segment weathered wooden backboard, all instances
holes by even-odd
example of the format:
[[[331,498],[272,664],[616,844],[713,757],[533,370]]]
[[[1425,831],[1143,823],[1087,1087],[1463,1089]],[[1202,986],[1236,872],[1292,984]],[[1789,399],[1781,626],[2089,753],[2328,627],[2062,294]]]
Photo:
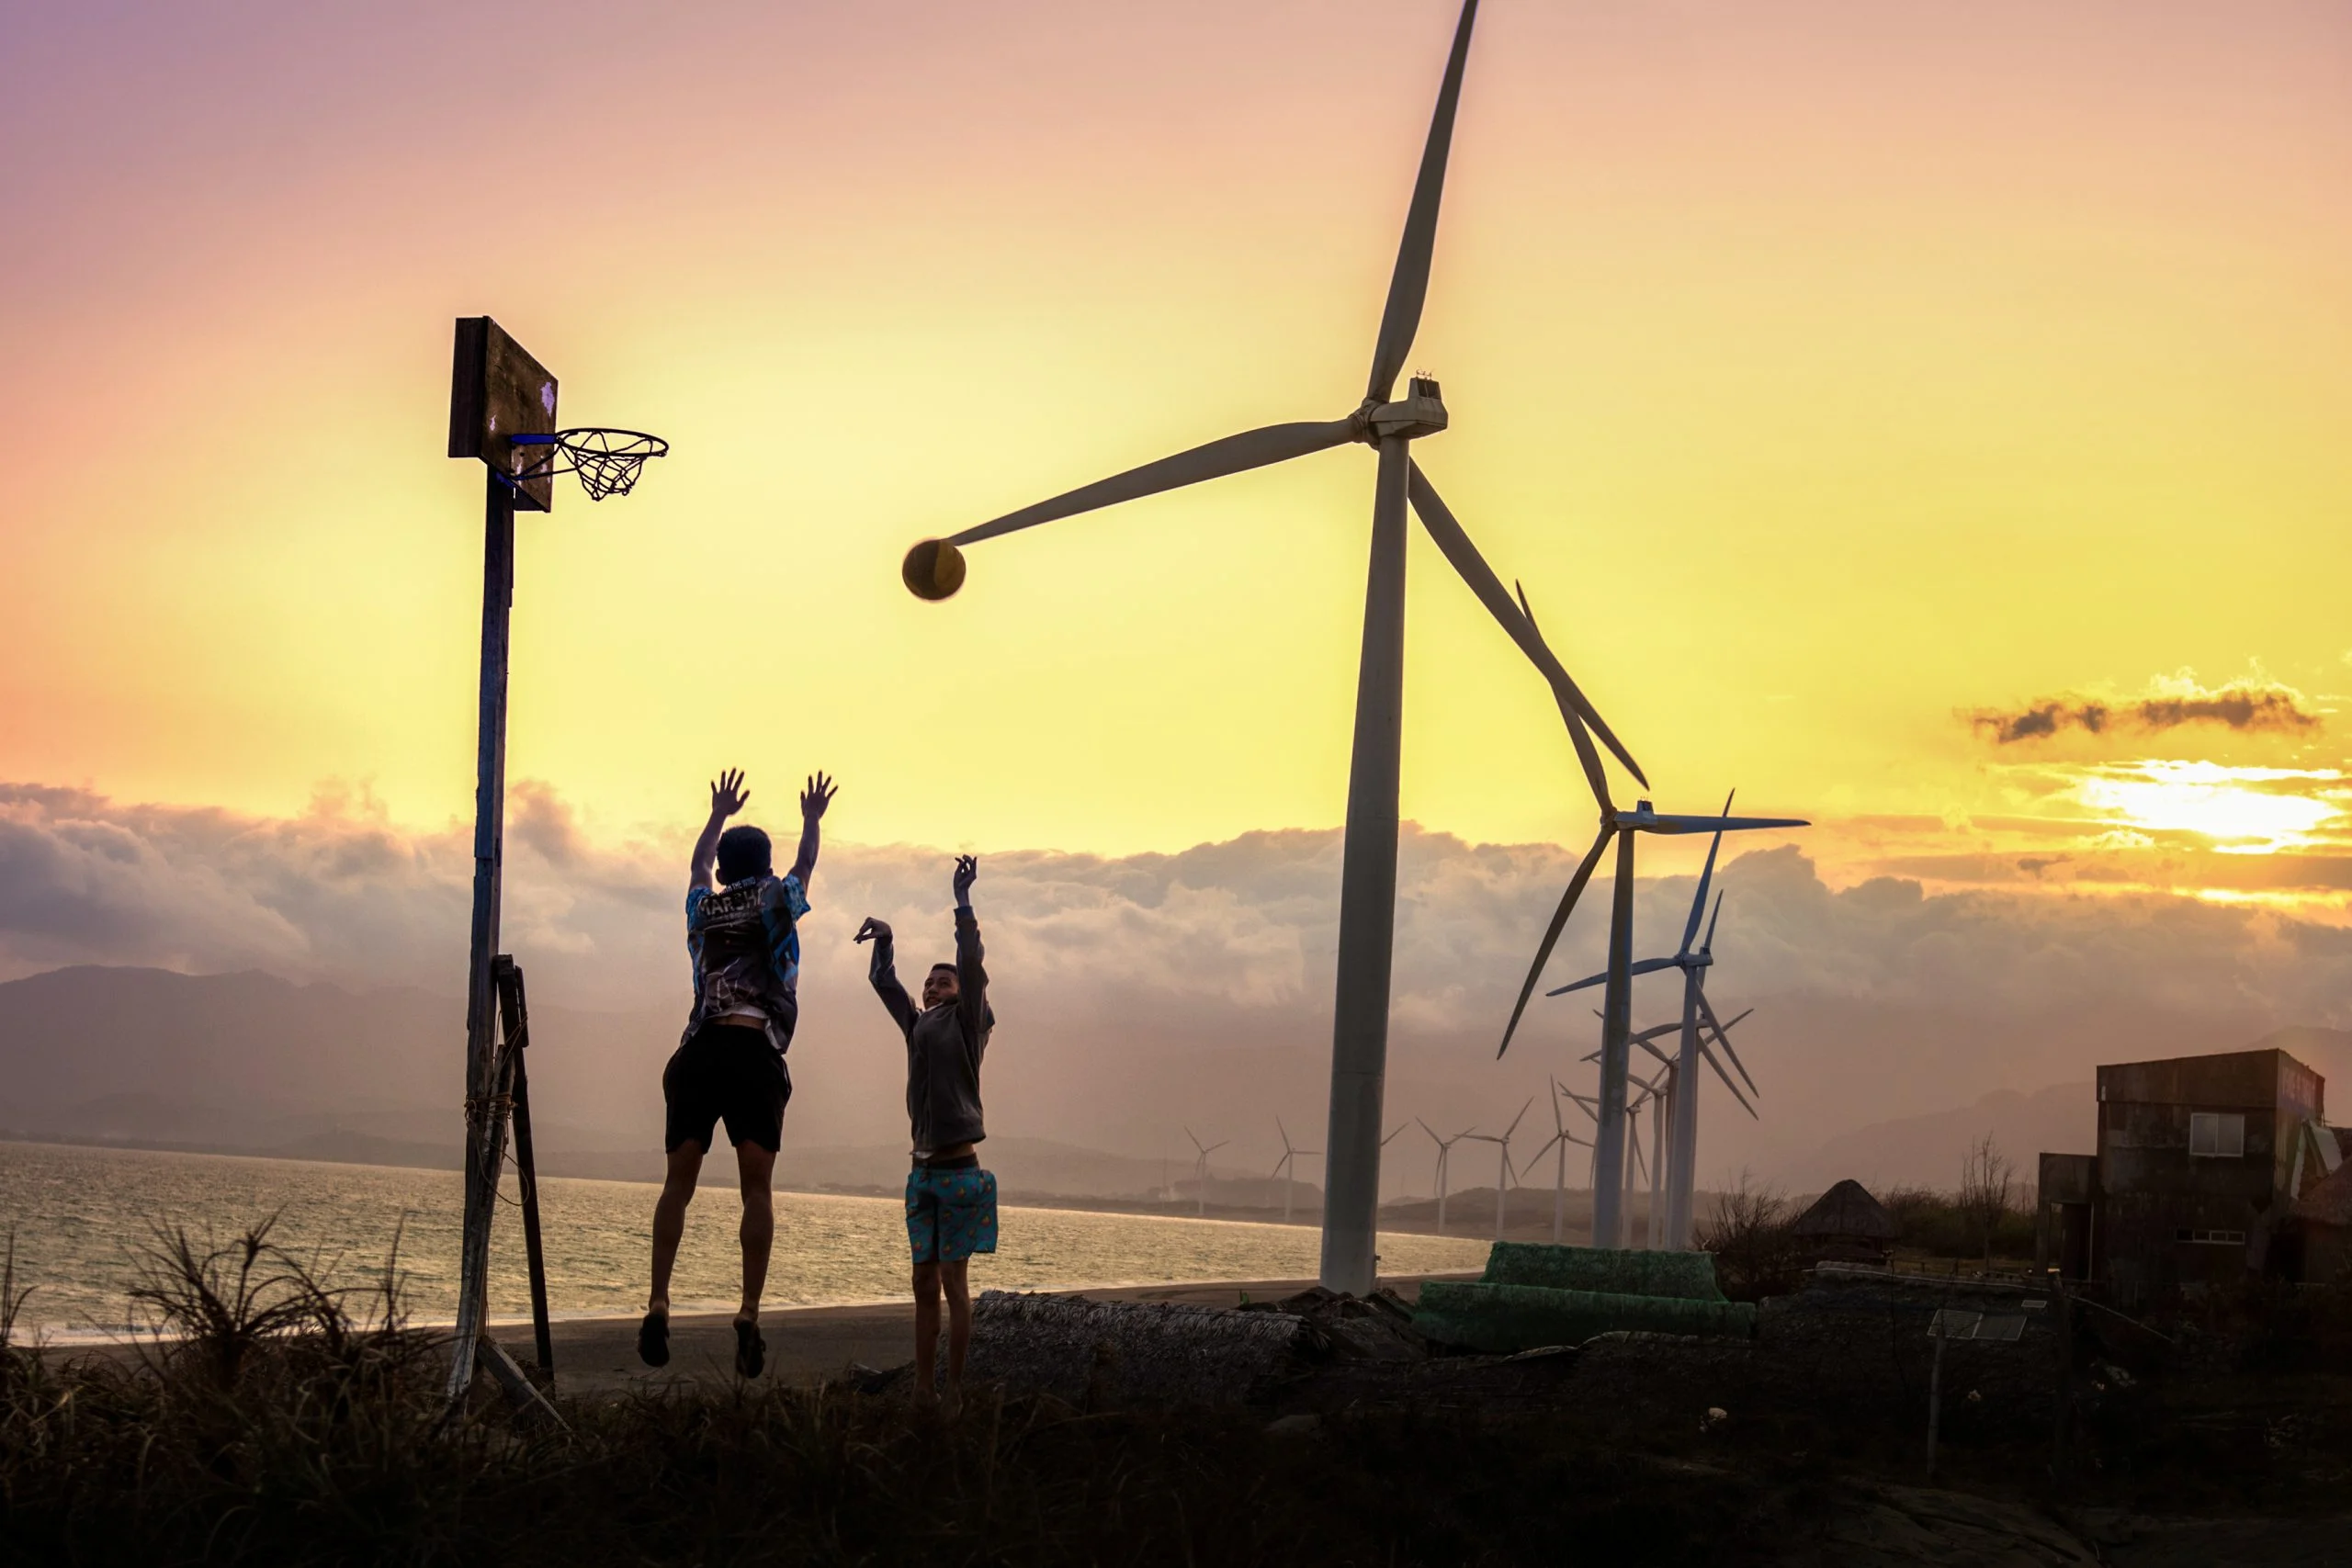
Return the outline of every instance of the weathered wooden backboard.
[[[548,446],[513,446],[515,435],[552,435],[556,431],[558,384],[555,378],[489,316],[457,319],[452,388],[449,457],[477,457],[506,476],[546,465],[554,453]],[[515,484],[515,504],[522,509],[546,511],[551,508],[552,479],[542,476]]]

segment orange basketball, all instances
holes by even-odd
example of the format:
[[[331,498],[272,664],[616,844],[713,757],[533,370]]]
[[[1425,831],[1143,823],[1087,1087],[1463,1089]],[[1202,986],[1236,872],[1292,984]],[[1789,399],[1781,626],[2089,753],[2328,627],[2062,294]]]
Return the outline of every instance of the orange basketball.
[[[907,587],[915,596],[929,601],[941,601],[955,594],[964,583],[967,567],[961,551],[951,542],[930,538],[916,544],[907,554],[902,568],[902,578]]]

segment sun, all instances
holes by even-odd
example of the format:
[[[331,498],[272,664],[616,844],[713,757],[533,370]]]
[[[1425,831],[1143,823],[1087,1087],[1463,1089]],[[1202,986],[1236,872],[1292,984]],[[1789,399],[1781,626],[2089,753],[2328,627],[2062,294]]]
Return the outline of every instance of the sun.
[[[2208,761],[2147,760],[2101,768],[2076,782],[2072,792],[2077,801],[2110,820],[2151,834],[2187,833],[2208,839],[2218,853],[2265,854],[2305,847],[2318,841],[2320,828],[2344,814],[2343,790],[2312,787],[2340,783],[2345,776],[2336,771],[2233,767]]]

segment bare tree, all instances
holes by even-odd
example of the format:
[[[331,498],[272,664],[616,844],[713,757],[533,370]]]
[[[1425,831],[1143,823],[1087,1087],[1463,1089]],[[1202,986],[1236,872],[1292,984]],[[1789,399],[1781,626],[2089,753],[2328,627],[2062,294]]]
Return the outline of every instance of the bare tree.
[[[1697,1249],[1715,1254],[1722,1288],[1734,1300],[1753,1301],[1793,1288],[1803,1266],[1791,1227],[1794,1218],[1790,1202],[1776,1187],[1759,1183],[1743,1168],[1732,1187],[1717,1195],[1713,1215],[1700,1220],[1693,1237]]]
[[[2014,1182],[2014,1163],[2000,1151],[1989,1131],[1972,1145],[1963,1158],[1956,1204],[1981,1243],[1984,1267],[1989,1274],[1994,1235],[2002,1219],[2011,1211]]]

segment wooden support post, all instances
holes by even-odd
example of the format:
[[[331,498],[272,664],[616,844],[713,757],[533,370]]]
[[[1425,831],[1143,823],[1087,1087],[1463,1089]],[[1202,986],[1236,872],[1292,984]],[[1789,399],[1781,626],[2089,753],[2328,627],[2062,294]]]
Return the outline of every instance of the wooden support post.
[[[510,955],[499,955],[496,964],[503,1038],[513,1055],[511,1106],[515,1160],[524,1227],[537,1364],[542,1377],[552,1386],[554,1372],[547,1286],[527,1083],[527,1048],[530,1041],[523,972]]]
[[[509,637],[514,568],[514,491],[495,470],[486,472],[485,551],[480,673],[474,869],[467,1014],[465,1203],[457,1320],[447,1397],[452,1408],[463,1400],[474,1376],[476,1346],[485,1322],[489,1240],[506,1129],[505,1102],[493,992],[493,960],[498,948],[503,862],[503,829]]]
[[[521,1422],[529,1426],[547,1426],[568,1431],[568,1425],[518,1364],[492,1339],[485,1334],[477,1342],[481,1364],[491,1373],[513,1404]]]

